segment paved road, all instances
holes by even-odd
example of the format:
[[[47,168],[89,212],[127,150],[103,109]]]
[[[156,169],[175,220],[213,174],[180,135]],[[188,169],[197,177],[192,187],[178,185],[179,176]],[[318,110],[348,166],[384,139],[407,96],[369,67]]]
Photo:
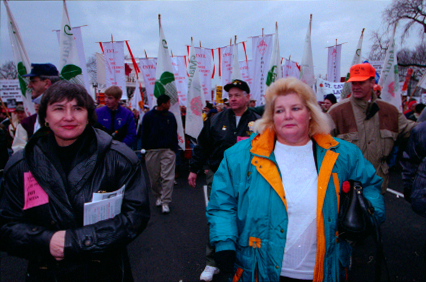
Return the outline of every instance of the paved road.
[[[188,173],[182,170],[181,177],[177,179],[178,185],[175,186],[170,215],[163,215],[155,205],[153,197],[151,200],[152,216],[147,228],[128,248],[132,265],[135,281],[197,281],[205,265],[204,255],[207,236],[206,220],[204,214],[205,207],[202,187],[204,178],[200,175],[196,190],[189,187],[186,180]],[[387,193],[385,197],[387,212],[387,220],[382,226],[386,255],[392,281],[426,281],[423,245],[425,241],[426,228],[424,219],[412,212],[410,206],[402,198],[398,198],[393,194]],[[355,247],[353,254],[353,267],[350,273],[350,281],[372,281],[374,277],[375,246],[371,238]],[[1,254],[1,261],[0,282],[15,282],[24,281],[25,275],[26,261]],[[399,172],[394,170],[391,174],[390,188],[402,192],[401,179]],[[220,274],[213,281],[226,281],[226,277]]]

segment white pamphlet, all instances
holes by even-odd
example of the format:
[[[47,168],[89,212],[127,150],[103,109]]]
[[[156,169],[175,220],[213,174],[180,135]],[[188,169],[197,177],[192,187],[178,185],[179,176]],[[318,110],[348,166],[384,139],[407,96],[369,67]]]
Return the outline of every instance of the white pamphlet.
[[[121,213],[121,208],[123,200],[125,188],[125,184],[121,188],[115,191],[106,193],[93,193],[92,201],[84,204],[84,226],[96,223],[103,220],[114,218],[117,214]]]

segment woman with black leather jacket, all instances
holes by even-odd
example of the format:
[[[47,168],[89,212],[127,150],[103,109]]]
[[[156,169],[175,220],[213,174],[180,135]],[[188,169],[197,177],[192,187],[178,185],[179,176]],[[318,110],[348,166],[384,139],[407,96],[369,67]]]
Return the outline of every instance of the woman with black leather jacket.
[[[38,114],[42,128],[32,137],[24,149],[12,156],[5,168],[5,176],[0,196],[0,249],[12,255],[29,259],[26,281],[133,281],[126,246],[144,230],[150,217],[148,193],[140,162],[135,154],[125,144],[115,141],[107,134],[90,126],[96,121],[94,101],[82,86],[63,81],[54,84],[44,93]],[[93,193],[115,191],[126,185],[120,213],[111,218],[102,220],[92,224],[84,224],[84,204],[92,201]]]

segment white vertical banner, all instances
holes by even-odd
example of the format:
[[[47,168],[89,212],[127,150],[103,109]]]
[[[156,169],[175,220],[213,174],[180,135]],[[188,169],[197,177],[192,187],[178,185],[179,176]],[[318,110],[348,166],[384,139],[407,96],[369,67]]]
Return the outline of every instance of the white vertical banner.
[[[124,94],[126,91],[125,71],[124,62],[124,41],[119,41],[115,42],[104,42],[102,43],[104,50],[105,65],[106,81],[106,86],[107,88],[111,86],[115,85],[121,88]]]
[[[78,65],[81,69],[85,88],[92,97],[94,100],[95,98],[91,90],[87,68],[82,38],[81,27],[73,27],[71,31],[74,37],[75,45],[76,50],[77,48],[78,59],[79,57],[79,63]],[[60,29],[56,31],[57,34],[59,44],[60,42]],[[99,67],[98,70],[99,72]]]
[[[254,79],[254,61],[252,60],[247,60],[248,71],[249,75],[249,79],[250,80],[246,81],[249,85],[251,94],[252,96],[252,91]]]
[[[284,63],[282,66],[283,72],[283,76],[284,78],[291,77],[300,78],[300,65],[299,65],[295,62],[291,61],[287,59],[284,59]]]
[[[275,36],[272,53],[266,82],[266,85],[269,86],[274,82],[279,79],[283,77],[281,64],[281,60],[279,44],[278,26],[276,22],[276,31]]]
[[[232,62],[232,66],[231,81],[235,80],[236,79],[242,80],[242,76],[241,74],[240,67],[238,59],[238,46],[236,42],[235,42],[233,46]]]
[[[157,65],[157,58],[140,58],[139,61],[141,73],[143,78],[146,91],[146,96],[147,94],[149,108],[152,109],[156,104],[156,99],[154,95],[155,78]]]
[[[258,104],[260,105],[264,99],[263,99],[266,88],[266,83],[267,73],[269,69],[270,58],[272,54],[273,40],[273,34],[268,34],[270,35],[252,37],[252,49],[253,71],[253,83],[251,91],[251,97],[259,102]]]
[[[193,46],[193,42],[191,42],[191,48],[189,57],[188,76],[188,102],[186,120],[186,124],[185,133],[194,138],[197,138],[203,127],[203,118],[202,113],[205,102],[204,95],[200,79],[200,74],[198,69],[196,53]]]
[[[100,84],[106,84],[106,80],[105,65],[105,59],[103,54],[101,53],[96,53],[96,58],[97,76],[97,83]]]
[[[136,82],[136,85],[135,90],[132,97],[129,102],[129,105],[131,109],[137,109],[140,115],[143,114],[143,108],[141,108],[142,100],[142,98],[138,82]],[[142,117],[139,117],[139,121],[141,118]]]
[[[363,39],[363,35],[364,29],[363,29],[359,40],[356,48],[354,56],[352,62],[351,66],[358,64],[360,64],[361,60],[361,55]],[[341,99],[343,99],[347,97],[351,92],[351,90],[350,83],[345,82],[341,95]],[[345,81],[346,81],[349,79],[350,75],[350,70],[348,70],[347,73]]]
[[[205,99],[210,101],[212,99],[211,95],[212,83],[212,78],[214,65],[213,58],[213,49],[195,47],[195,51],[197,58],[197,66],[199,71],[200,79]]]
[[[233,50],[233,46],[225,46],[227,47],[223,47],[219,48],[220,67],[221,75],[221,82],[222,86],[224,86],[229,83],[231,82],[232,68]],[[228,98],[228,95],[226,91],[223,91],[222,95],[222,99],[224,98]]]
[[[244,60],[239,62],[239,65],[242,78],[243,81],[247,82],[250,88],[251,86],[252,80],[249,69],[249,61],[246,61]]]
[[[177,130],[178,140],[179,145],[183,151],[185,148],[185,140],[183,128],[182,121],[181,113],[178,101],[178,96],[176,87],[175,80],[173,73],[173,68],[171,59],[168,48],[167,42],[165,38],[161,24],[160,17],[159,20],[159,46],[157,60],[157,66],[155,78],[156,78],[154,89],[154,96],[158,97],[163,94],[167,94],[170,98],[171,104],[170,110],[175,116],[178,128]]]
[[[399,80],[397,58],[397,51],[395,47],[395,43],[394,38],[395,37],[396,25],[395,25],[394,29],[386,54],[379,82],[379,84],[382,88],[381,94],[381,98],[385,101],[395,106],[398,110],[402,112],[402,104],[400,92]]]
[[[341,56],[341,49],[342,45],[340,43],[340,45],[328,47],[328,56],[327,73],[327,77],[328,81],[337,83],[340,82],[340,76]]]
[[[311,34],[312,18],[312,14],[311,16],[305,39],[305,43],[303,53],[301,64],[300,80],[301,80],[311,87],[315,84],[314,68],[311,41]],[[317,101],[322,101],[321,97],[317,97]]]
[[[13,53],[14,57],[14,61],[17,67],[18,77],[20,87],[23,98],[23,104],[26,112],[31,115],[35,113],[34,104],[32,103],[31,90],[27,87],[30,79],[21,76],[27,74],[31,69],[31,64],[24,45],[21,37],[19,29],[15,21],[10,9],[8,5],[8,1],[3,1],[6,8],[8,19],[8,29],[11,46]]]
[[[66,1],[64,0],[63,3],[63,9],[61,27],[59,31],[59,59],[58,70],[62,78],[70,81],[70,82],[79,84],[85,87],[84,79],[80,65],[80,61],[75,40],[66,6]]]
[[[183,106],[187,106],[188,80],[185,59],[187,58],[184,56],[175,56],[171,58],[173,67],[176,85],[178,95],[179,105]]]

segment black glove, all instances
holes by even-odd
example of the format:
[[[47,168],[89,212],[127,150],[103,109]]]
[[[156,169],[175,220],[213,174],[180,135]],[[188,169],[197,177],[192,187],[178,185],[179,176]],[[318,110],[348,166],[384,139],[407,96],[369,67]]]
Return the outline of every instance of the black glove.
[[[232,273],[234,268],[234,264],[236,259],[236,252],[232,250],[224,250],[226,251],[221,251],[217,252],[214,254],[214,258],[218,268],[223,272],[226,273]]]

